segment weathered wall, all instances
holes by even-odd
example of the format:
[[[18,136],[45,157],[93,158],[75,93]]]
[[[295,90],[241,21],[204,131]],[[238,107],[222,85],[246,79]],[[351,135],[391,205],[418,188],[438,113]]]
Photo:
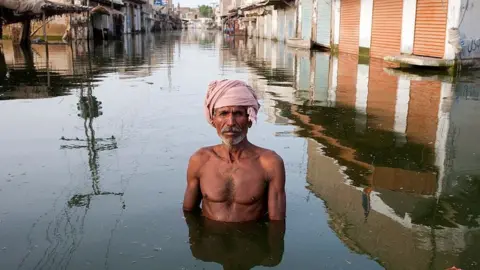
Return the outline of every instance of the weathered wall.
[[[459,26],[462,49],[461,56],[462,59],[475,58],[480,58],[480,33],[478,30],[478,26],[480,22],[480,4],[474,5],[475,0],[461,0],[461,8],[459,14]]]
[[[66,16],[60,16],[52,18],[52,20],[48,23],[46,28],[47,32],[47,35],[51,37],[62,37],[64,34],[67,28],[68,15],[64,15]],[[11,36],[12,31],[12,27],[21,27],[21,24],[14,24],[6,26],[5,26],[3,30],[3,35],[10,36]],[[32,32],[36,30],[37,28],[42,26],[42,23],[39,21],[34,21],[36,22],[32,22]],[[35,36],[43,36],[43,29],[40,29],[40,30],[36,32]]]
[[[373,11],[373,0],[361,0],[360,20],[359,47],[370,48],[371,40],[372,21]]]

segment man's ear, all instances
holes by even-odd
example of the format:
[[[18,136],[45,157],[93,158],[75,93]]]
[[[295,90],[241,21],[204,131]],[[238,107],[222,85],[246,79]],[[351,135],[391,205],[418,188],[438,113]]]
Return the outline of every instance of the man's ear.
[[[249,120],[248,123],[248,127],[251,128],[253,123],[251,123],[253,122]]]

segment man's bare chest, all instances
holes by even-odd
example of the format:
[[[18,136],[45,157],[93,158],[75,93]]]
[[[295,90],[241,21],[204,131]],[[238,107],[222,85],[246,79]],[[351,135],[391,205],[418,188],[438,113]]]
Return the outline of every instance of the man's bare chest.
[[[261,198],[265,192],[268,181],[263,168],[258,164],[251,162],[246,162],[238,164],[231,164],[220,162],[207,162],[202,171],[200,179],[200,184],[203,196],[212,201],[223,202],[235,202],[245,204],[254,202]]]

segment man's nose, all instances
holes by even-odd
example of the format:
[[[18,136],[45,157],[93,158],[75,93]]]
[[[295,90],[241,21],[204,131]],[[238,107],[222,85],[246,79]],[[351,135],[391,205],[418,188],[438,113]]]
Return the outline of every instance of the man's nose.
[[[235,119],[233,115],[232,114],[228,116],[226,120],[226,124],[229,126],[231,126],[235,125]]]

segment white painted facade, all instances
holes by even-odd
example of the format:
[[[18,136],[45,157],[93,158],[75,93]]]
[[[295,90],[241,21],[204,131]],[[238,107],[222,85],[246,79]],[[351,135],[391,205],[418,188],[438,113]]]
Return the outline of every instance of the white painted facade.
[[[415,30],[416,8],[416,0],[403,0],[402,28],[401,45],[401,52],[407,54],[413,54],[414,34]]]
[[[462,59],[480,58],[480,33],[476,28],[480,19],[480,5],[474,5],[474,0],[450,0],[445,2],[448,8],[444,59],[454,59],[458,56]],[[256,22],[251,28],[249,36],[256,36],[261,38],[272,39],[282,42],[294,37],[311,38],[312,31],[323,31],[323,29],[313,29],[308,32],[308,28],[317,27],[319,21],[317,17],[317,25],[311,22],[305,22],[305,18],[312,20],[311,14],[304,14],[312,11],[309,3],[317,3],[313,0],[301,0],[296,7],[273,10],[273,6],[263,7],[270,11],[265,15],[256,17]],[[403,0],[402,23],[401,44],[399,53],[406,54],[413,54],[417,2],[416,0]],[[359,46],[365,48],[371,48],[373,11],[373,2],[378,0],[360,0],[360,13]],[[339,46],[340,36],[341,0],[331,0],[330,22],[329,26],[331,35],[330,39],[333,44]],[[243,3],[252,3],[260,0],[250,0]],[[458,32],[451,31],[458,27]],[[294,18],[298,16],[298,21]]]
[[[334,15],[334,27],[333,31],[334,35],[334,39],[333,43],[336,45],[340,44],[339,43],[340,35],[340,11],[341,5],[340,0],[334,0],[334,4],[332,6],[332,12]]]
[[[373,11],[373,0],[361,0],[360,21],[359,42],[359,46],[362,47],[366,48],[370,48],[371,40],[372,29]]]
[[[459,24],[461,4],[462,0],[449,0],[448,3],[448,12],[445,43],[445,47],[444,58],[447,59],[455,59],[457,52],[460,52],[460,47],[458,51],[455,50],[455,46],[450,42],[452,37],[450,35],[451,31],[448,29],[457,28],[458,28]],[[469,1],[472,2],[474,1]]]

